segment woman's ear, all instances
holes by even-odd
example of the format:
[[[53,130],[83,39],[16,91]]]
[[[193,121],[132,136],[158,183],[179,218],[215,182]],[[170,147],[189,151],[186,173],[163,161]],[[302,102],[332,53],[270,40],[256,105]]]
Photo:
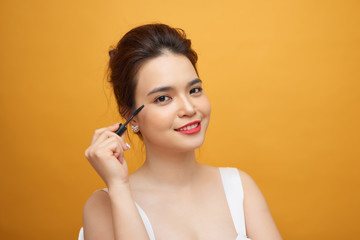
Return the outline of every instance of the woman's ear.
[[[137,117],[134,117],[130,122],[129,124],[131,127],[134,133],[138,133],[140,131],[137,119]]]

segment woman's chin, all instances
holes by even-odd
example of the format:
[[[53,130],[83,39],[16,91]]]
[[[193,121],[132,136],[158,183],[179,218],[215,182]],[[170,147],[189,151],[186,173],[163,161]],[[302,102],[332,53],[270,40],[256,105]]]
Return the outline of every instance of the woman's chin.
[[[196,141],[195,140],[193,141],[188,141],[187,143],[177,147],[178,151],[181,152],[194,151],[199,148],[203,145],[204,139],[200,139]]]

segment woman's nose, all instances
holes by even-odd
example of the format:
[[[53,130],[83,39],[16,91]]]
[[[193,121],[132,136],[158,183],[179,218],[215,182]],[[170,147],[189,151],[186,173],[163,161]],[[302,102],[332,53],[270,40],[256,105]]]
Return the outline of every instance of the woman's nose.
[[[191,100],[186,97],[184,97],[180,99],[179,104],[179,109],[178,116],[181,117],[187,116],[191,117],[191,116],[195,115],[196,111],[196,109],[194,105]]]

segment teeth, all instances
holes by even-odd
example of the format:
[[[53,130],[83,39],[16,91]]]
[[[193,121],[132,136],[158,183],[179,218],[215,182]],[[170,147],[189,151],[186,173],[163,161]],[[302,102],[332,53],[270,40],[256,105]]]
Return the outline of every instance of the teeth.
[[[197,127],[198,125],[198,123],[197,123],[195,124],[194,124],[187,126],[183,128],[180,128],[179,131],[184,131],[192,129]]]

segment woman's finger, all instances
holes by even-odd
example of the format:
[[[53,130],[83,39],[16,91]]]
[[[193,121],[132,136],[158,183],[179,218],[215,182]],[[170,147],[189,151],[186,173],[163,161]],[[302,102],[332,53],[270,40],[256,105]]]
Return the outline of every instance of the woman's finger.
[[[125,142],[125,134],[126,136],[125,132],[121,137],[116,134],[116,133],[109,131],[104,131],[101,135],[97,137],[98,138],[94,141],[93,145],[95,145],[98,143],[96,142],[101,142],[110,137],[116,137],[116,138],[121,144],[124,150],[126,150],[130,149],[130,146],[126,143]]]
[[[119,128],[119,124],[121,123],[115,123],[115,124],[110,126],[98,129],[95,130],[92,138],[91,143],[92,145],[105,131],[109,131],[113,132],[115,131]]]
[[[108,138],[112,137],[116,139],[118,140],[116,141],[123,142],[123,139],[115,133],[111,131],[106,130],[100,134],[94,141],[92,144],[92,145],[96,145],[97,143],[102,142]]]
[[[109,149],[113,152],[113,155],[117,158],[119,158],[119,156],[123,155],[123,151],[125,151],[129,149],[128,145],[119,140],[119,136],[118,136],[115,134],[110,134],[109,136],[102,141],[100,141],[100,139],[93,145],[93,149],[99,149],[96,151],[99,151]]]
[[[118,141],[111,137],[100,143],[95,147],[101,151],[101,150],[106,152],[106,150],[110,150],[112,153],[116,158],[121,155],[121,154],[123,151],[123,149],[121,145]]]

